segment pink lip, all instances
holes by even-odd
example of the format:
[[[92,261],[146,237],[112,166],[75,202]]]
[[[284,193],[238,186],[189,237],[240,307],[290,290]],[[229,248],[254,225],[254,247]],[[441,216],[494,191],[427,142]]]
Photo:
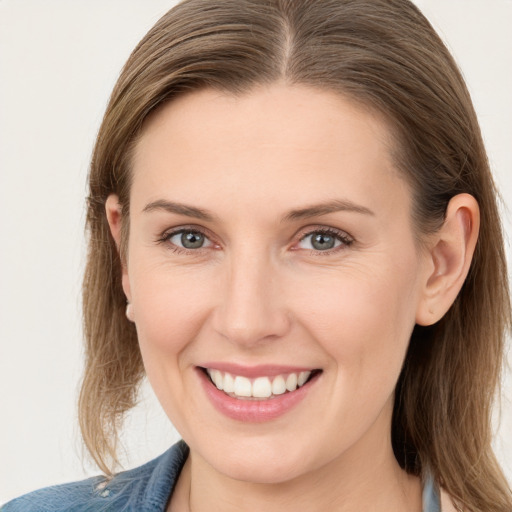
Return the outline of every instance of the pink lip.
[[[255,378],[264,376],[273,377],[279,375],[293,373],[298,373],[302,371],[311,371],[314,369],[310,367],[300,367],[281,365],[268,365],[246,366],[232,363],[222,362],[209,362],[199,365],[204,368],[215,369],[235,375],[243,376],[249,378]]]
[[[201,380],[201,383],[206,394],[215,408],[224,415],[232,419],[244,422],[252,422],[256,423],[270,421],[284,414],[297,405],[304,399],[314,384],[318,379],[319,375],[314,376],[310,381],[295,391],[283,394],[270,399],[254,400],[247,400],[234,398],[219,390],[215,386],[202,369],[197,368],[197,372]],[[283,371],[279,373],[288,373]]]

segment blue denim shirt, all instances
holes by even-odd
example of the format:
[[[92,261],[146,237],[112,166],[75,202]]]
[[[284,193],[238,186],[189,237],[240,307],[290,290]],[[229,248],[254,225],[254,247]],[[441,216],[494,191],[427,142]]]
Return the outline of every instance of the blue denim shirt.
[[[0,510],[2,512],[108,512],[164,512],[185,461],[188,455],[188,447],[184,442],[180,441],[159,457],[137,468],[120,473],[107,483],[105,477],[94,477],[82,481],[49,487],[24,495],[4,505]]]
[[[170,497],[189,452],[187,445],[181,440],[159,457],[140,467],[120,473],[108,482],[102,477],[95,477],[78,482],[48,487],[22,496],[0,507],[0,512],[145,512],[165,512]],[[423,512],[440,512],[440,500],[438,491],[431,478],[427,476],[424,484],[423,497]]]

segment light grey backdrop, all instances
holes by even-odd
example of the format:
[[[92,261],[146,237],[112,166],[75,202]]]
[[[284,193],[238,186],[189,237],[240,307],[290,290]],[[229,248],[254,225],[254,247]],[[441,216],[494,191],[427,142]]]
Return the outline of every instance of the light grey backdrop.
[[[0,503],[35,488],[95,474],[93,466],[81,460],[82,450],[76,422],[76,401],[81,365],[80,283],[84,259],[83,226],[87,168],[93,142],[109,94],[120,69],[133,47],[158,18],[176,2],[167,0],[0,0]],[[416,0],[452,49],[467,79],[479,115],[496,179],[503,193],[505,203],[512,204],[512,0]],[[130,416],[126,427],[124,461],[127,467],[137,465],[164,451],[177,437],[146,386],[142,403]],[[512,481],[512,379],[509,371],[506,377],[501,426],[496,442],[496,451]],[[507,214],[505,222],[509,238],[512,234],[511,215]]]

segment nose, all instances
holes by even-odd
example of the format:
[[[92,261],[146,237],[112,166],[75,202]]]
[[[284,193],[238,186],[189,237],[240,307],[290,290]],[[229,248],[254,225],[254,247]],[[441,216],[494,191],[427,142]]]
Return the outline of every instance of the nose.
[[[214,327],[217,332],[230,341],[245,348],[249,348],[267,341],[274,340],[285,335],[290,327],[290,316],[285,307],[285,300],[277,265],[272,263],[267,255],[239,254],[231,257],[226,269],[225,277],[219,291],[217,306],[214,313]]]

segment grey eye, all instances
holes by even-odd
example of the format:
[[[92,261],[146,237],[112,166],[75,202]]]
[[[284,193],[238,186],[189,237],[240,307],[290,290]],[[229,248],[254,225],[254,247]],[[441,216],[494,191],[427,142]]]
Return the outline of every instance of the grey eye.
[[[326,250],[331,249],[335,247],[336,240],[334,236],[328,234],[322,233],[316,233],[311,236],[311,244],[314,249],[321,250]]]
[[[208,244],[208,239],[201,233],[197,231],[187,230],[189,231],[181,231],[175,234],[170,237],[170,242],[179,247],[182,247],[186,249],[198,249],[203,247]]]
[[[348,245],[348,240],[344,240],[342,236],[333,233],[320,231],[312,232],[302,238],[299,244],[299,248],[320,251],[327,251],[338,247],[343,244]]]
[[[201,234],[196,232],[186,232],[181,234],[181,242],[184,247],[190,249],[195,249],[199,248],[203,246],[205,237]]]

